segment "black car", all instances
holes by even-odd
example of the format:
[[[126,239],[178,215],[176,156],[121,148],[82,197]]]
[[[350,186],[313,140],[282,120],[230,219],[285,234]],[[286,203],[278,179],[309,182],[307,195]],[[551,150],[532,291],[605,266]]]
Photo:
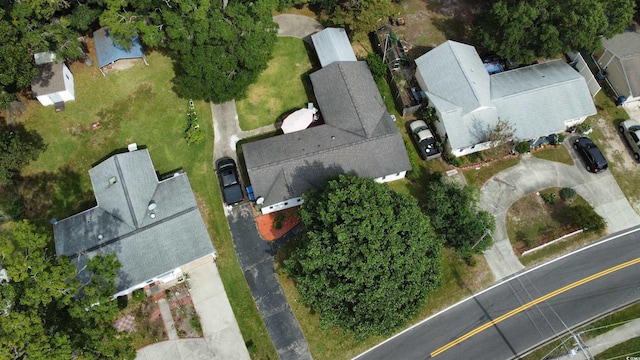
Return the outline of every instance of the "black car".
[[[223,195],[224,202],[228,205],[233,205],[243,201],[244,197],[241,184],[239,180],[236,163],[232,158],[223,158],[217,162],[217,172]]]
[[[607,161],[601,151],[593,141],[587,137],[580,137],[573,143],[573,147],[582,157],[584,159],[587,171],[597,173],[607,169],[608,165]]]

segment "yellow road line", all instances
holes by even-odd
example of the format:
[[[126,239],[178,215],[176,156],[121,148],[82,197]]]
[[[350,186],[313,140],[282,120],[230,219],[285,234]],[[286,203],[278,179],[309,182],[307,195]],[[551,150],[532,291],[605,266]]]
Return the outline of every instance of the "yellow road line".
[[[626,262],[592,275],[563,287],[534,300],[519,307],[497,318],[492,320],[445,345],[431,353],[431,357],[434,357],[475,335],[497,324],[510,317],[534,306],[553,297],[584,284],[599,278],[635,264],[640,263],[640,258],[636,258],[636,259]]]

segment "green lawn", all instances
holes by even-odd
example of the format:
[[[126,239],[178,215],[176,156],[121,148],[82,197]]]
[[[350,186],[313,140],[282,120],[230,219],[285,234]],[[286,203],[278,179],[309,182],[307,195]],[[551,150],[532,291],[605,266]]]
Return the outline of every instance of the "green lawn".
[[[245,99],[237,101],[236,105],[241,129],[246,131],[273,124],[280,120],[281,115],[306,106],[312,96],[312,89],[309,75],[312,71],[312,64],[310,58],[310,53],[307,49],[303,40],[290,37],[278,37],[273,52],[273,57],[265,71],[258,77],[258,81],[249,87],[248,95]]]
[[[202,101],[195,102],[201,129],[206,133],[205,141],[196,145],[188,145],[182,137],[187,124],[186,115],[188,100],[179,98],[172,90],[173,67],[170,59],[158,53],[148,55],[149,68],[140,63],[131,69],[103,77],[96,68],[77,64],[72,67],[75,80],[76,101],[67,103],[64,112],[54,113],[53,107],[42,107],[35,101],[31,101],[27,110],[19,120],[28,128],[39,132],[47,144],[47,150],[22,173],[25,177],[20,190],[27,201],[25,211],[29,219],[44,226],[50,226],[47,219],[54,217],[61,219],[92,206],[95,202],[88,174],[90,167],[116,150],[126,148],[127,144],[133,142],[148,148],[156,170],[162,174],[181,168],[187,173],[218,255],[217,266],[242,333],[253,358],[259,359],[276,358],[277,356],[239,266],[223,211],[221,198],[213,167],[213,133],[210,104]],[[98,122],[102,126],[92,131],[92,124]]]
[[[556,146],[550,146],[546,148],[533,152],[532,155],[537,158],[558,162],[566,164],[572,166],[575,164],[571,156],[568,151],[567,147],[562,145]]]
[[[520,157],[511,157],[493,162],[486,166],[482,165],[478,165],[477,167],[465,169],[462,172],[464,175],[468,185],[480,188],[493,176],[500,172],[518,164],[520,161]]]

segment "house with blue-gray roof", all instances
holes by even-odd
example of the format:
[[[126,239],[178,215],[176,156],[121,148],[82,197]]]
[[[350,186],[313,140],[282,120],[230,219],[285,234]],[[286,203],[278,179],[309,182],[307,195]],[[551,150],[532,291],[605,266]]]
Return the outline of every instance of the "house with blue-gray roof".
[[[96,50],[96,54],[98,62],[98,67],[104,76],[111,70],[118,70],[125,69],[133,65],[133,63],[142,60],[148,66],[139,36],[133,36],[127,46],[123,46],[115,42],[111,36],[108,27],[103,27],[93,33],[93,37]]]
[[[154,169],[148,149],[138,149],[133,143],[128,152],[116,154],[101,162],[88,171],[95,194],[97,206],[54,223],[54,237],[57,256],[67,256],[76,267],[80,278],[90,276],[84,269],[89,259],[99,254],[115,254],[122,266],[117,275],[116,282],[117,296],[125,295],[143,287],[175,281],[191,268],[206,261],[214,261],[215,251],[193,193],[186,173],[179,171],[160,178]]]
[[[555,60],[490,75],[473,46],[451,41],[447,41],[416,59],[416,80],[427,96],[430,105],[435,109],[438,120],[433,125],[454,156],[461,156],[487,149],[492,145],[487,136],[502,121],[511,125],[514,131],[513,140],[525,141],[560,132],[583,122],[587,117],[597,112],[585,80],[573,67],[561,60]]]

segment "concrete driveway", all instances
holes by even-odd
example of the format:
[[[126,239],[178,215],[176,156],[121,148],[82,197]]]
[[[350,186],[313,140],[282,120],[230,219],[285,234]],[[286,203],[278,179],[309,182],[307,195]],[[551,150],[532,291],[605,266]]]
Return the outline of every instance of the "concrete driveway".
[[[170,359],[175,360],[250,359],[249,355],[226,294],[215,263],[211,261],[197,267],[188,272],[191,288],[190,293],[194,307],[200,318],[204,338],[168,340],[148,346],[137,351],[137,360],[163,360]]]
[[[640,224],[640,218],[628,202],[610,171],[594,174],[587,172],[581,159],[577,157],[573,148],[568,151],[574,159],[576,165],[572,166],[555,162],[539,159],[529,154],[523,155],[521,162],[516,166],[499,173],[486,182],[481,191],[480,206],[494,215],[496,219],[496,229],[494,233],[494,245],[484,254],[497,281],[518,272],[524,268],[514,253],[507,235],[505,220],[507,211],[511,205],[522,196],[551,187],[571,187],[594,207],[595,211],[606,220],[608,233],[614,233]],[[570,144],[571,139],[567,139],[566,144]]]

